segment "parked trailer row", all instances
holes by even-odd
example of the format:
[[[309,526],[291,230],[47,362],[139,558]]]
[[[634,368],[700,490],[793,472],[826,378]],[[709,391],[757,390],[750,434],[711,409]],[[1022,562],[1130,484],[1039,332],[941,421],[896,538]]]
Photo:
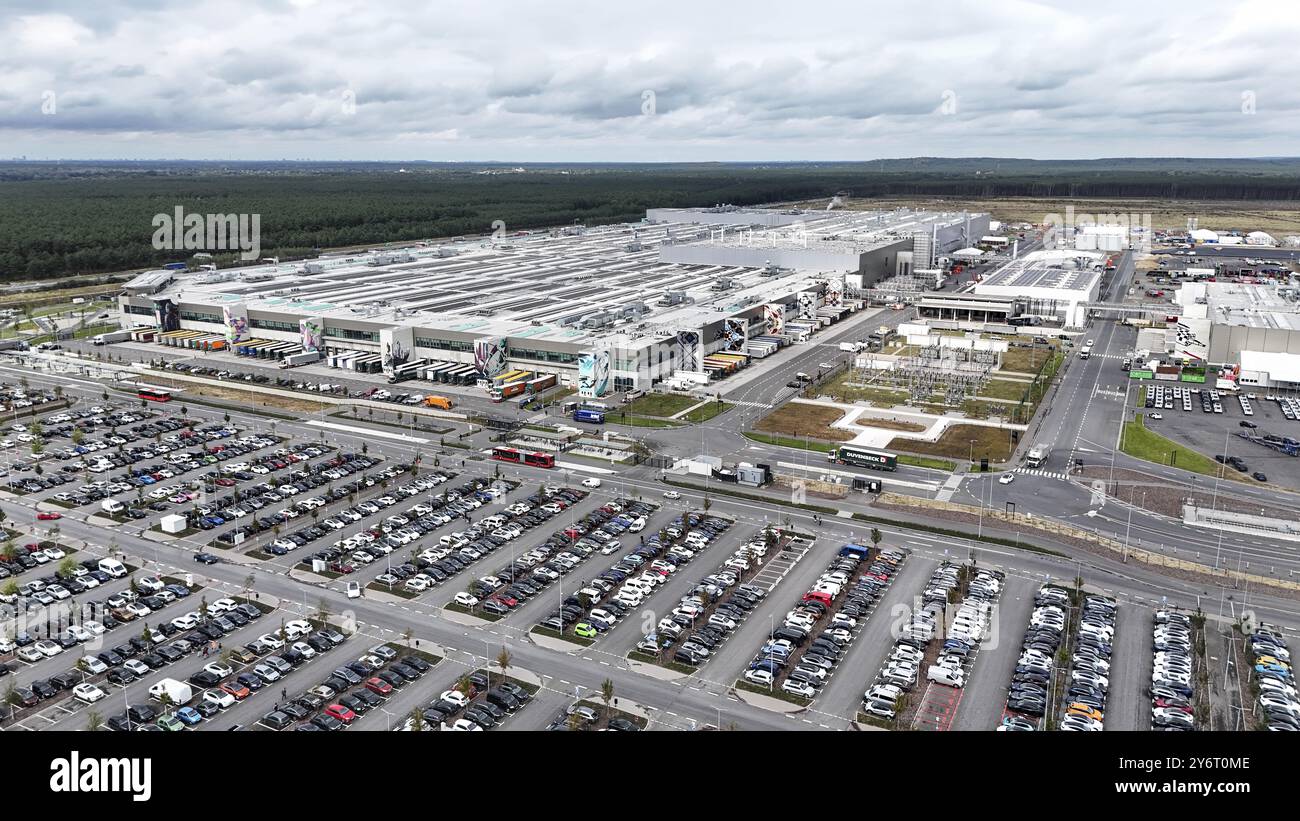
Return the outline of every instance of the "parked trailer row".
[[[161,344],[173,347],[206,351],[216,351],[223,350],[228,346],[224,335],[201,331],[189,330],[180,330],[165,333],[156,340]]]

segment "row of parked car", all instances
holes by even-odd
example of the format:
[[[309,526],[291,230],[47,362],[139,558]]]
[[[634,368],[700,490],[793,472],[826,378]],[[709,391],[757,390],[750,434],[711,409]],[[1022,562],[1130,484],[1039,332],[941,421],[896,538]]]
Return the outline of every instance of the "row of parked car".
[[[1271,731],[1300,731],[1300,698],[1297,693],[1288,645],[1281,630],[1267,623],[1261,623],[1252,633],[1247,643],[1253,663],[1253,675],[1258,693],[1257,704],[1264,724]]]
[[[161,703],[156,707],[152,704],[133,705],[123,714],[116,715],[107,721],[108,729],[116,731],[149,729],[178,730],[198,724],[255,695],[311,659],[343,643],[344,635],[329,628],[314,632],[310,623],[302,620],[286,622],[281,630],[266,634],[229,653],[232,664],[221,661],[212,661],[190,676],[187,684],[167,677],[149,686],[149,693]],[[205,627],[240,616],[250,620],[260,617],[261,610],[249,604],[239,605],[229,599],[220,599],[209,607],[210,617],[199,625]],[[156,724],[149,725],[151,709],[157,716]],[[165,703],[161,701],[163,694],[169,698]]]
[[[998,730],[1003,731],[1034,731],[1039,729],[1041,720],[1048,707],[1053,666],[1067,629],[1071,607],[1070,594],[1063,588],[1045,583],[1036,593],[1028,627],[1023,638],[1016,667],[1012,677],[1003,721]]]
[[[944,636],[944,641],[937,659],[927,670],[927,680],[942,685],[960,688],[966,683],[980,645],[988,633],[991,619],[1005,579],[1005,574],[1000,571],[979,568],[968,582],[966,596],[953,614]]]
[[[183,628],[172,622],[163,622],[95,655],[87,653],[81,656],[72,669],[17,689],[17,704],[22,707],[32,707],[42,701],[57,698],[63,691],[72,691],[76,698],[91,704],[103,697],[103,691],[99,685],[104,682],[124,686],[178,661],[208,643],[208,636],[197,630]],[[141,592],[123,591],[93,605],[99,618],[69,625],[48,639],[36,640],[25,632],[19,632],[15,639],[17,657],[30,663],[57,656],[93,641],[107,644],[106,634],[119,628],[127,622],[156,612],[193,594],[185,585],[165,583],[154,576],[139,580]],[[261,612],[250,605],[238,611],[238,618],[246,625],[253,617],[247,613],[252,609],[260,618]],[[227,600],[232,608],[237,605]]]
[[[457,687],[446,691],[422,709],[421,714],[425,722],[441,730],[458,731],[485,731],[500,726],[507,718],[525,707],[532,700],[532,693],[522,686],[499,675],[478,670],[467,677],[468,692]],[[491,683],[494,677],[499,681],[495,684]]]
[[[758,687],[777,687],[791,695],[812,699],[828,680],[903,561],[903,554],[898,551],[880,551],[863,570],[861,566],[873,552],[858,545],[845,545],[784,618],[780,627],[772,630],[744,673],[745,680]]]
[[[514,559],[495,574],[470,583],[467,594],[473,601],[457,600],[468,607],[476,604],[489,613],[504,615],[576,569],[592,555],[598,552],[607,555],[622,547],[617,538],[634,528],[639,532],[658,506],[626,498],[618,498],[606,503],[569,527],[554,533],[545,541]],[[535,526],[560,513],[586,496],[586,491],[550,486],[511,507],[516,517],[524,517],[526,526]],[[597,623],[601,630],[607,629],[623,611],[607,611],[576,625],[581,635],[594,637]],[[560,609],[582,607],[599,598],[597,591],[605,588],[588,583],[581,586],[578,593],[565,598]],[[519,527],[512,521],[507,521],[501,527]],[[538,519],[532,525],[527,522],[532,516]]]
[[[74,458],[77,454],[106,449],[111,445],[124,444],[107,438],[103,441],[85,441],[84,436],[102,426],[107,426],[115,434],[117,426],[137,423],[151,418],[156,414],[146,411],[116,411],[109,407],[98,405],[85,409],[72,409],[48,416],[40,420],[11,423],[0,442],[0,448],[8,448],[20,444],[31,444],[39,438],[44,445],[52,445],[57,439],[66,438],[71,439],[76,431],[81,431],[83,442],[77,448],[58,450],[50,448],[36,458],[18,463],[19,469],[28,469],[41,459],[48,457],[59,458]]]
[[[342,454],[336,458],[309,468],[295,471],[278,484],[263,482],[244,490],[238,497],[219,502],[223,507],[200,505],[197,512],[214,523],[219,518],[223,523],[248,517],[247,521],[219,534],[216,539],[227,544],[232,544],[283,525],[287,525],[315,510],[339,503],[355,494],[400,476],[410,470],[409,464],[389,465],[372,473],[360,472],[380,465],[380,461],[364,455]],[[324,522],[305,525],[287,534],[281,539],[271,540],[263,549],[274,555],[282,555],[317,540],[338,529],[339,517],[330,517]],[[337,486],[322,471],[338,460],[338,469],[346,468],[359,476]],[[293,502],[295,497],[323,486],[329,486],[322,492]],[[286,507],[260,516],[256,515],[260,510],[288,503]],[[382,497],[386,504],[396,504],[397,500],[391,492]],[[362,508],[358,505],[350,509],[356,511]]]
[[[71,491],[64,491],[54,494],[53,499],[75,506],[82,506],[99,501],[106,512],[123,514],[133,519],[147,518],[146,509],[165,513],[173,505],[184,505],[196,498],[201,490],[211,494],[236,483],[224,472],[229,463],[196,479],[172,485],[163,485],[167,480],[260,450],[276,443],[270,437],[243,437],[193,451],[173,451],[161,463],[132,466],[127,472],[111,479],[88,482]],[[162,442],[155,446],[144,446],[112,456],[124,465],[151,458],[172,448],[174,443]],[[269,461],[298,461],[307,459],[307,445],[281,449],[273,456],[261,457]],[[132,494],[139,497],[138,501],[102,503],[116,494]],[[214,434],[221,438],[235,436],[239,431],[234,428],[223,428]]]
[[[1114,598],[1095,594],[1084,597],[1079,609],[1079,615],[1065,693],[1065,708],[1059,725],[1060,729],[1070,731],[1102,731],[1109,684],[1110,664],[1118,604]]]
[[[934,570],[922,591],[920,607],[912,613],[908,622],[899,626],[894,645],[877,674],[864,693],[862,707],[864,713],[875,718],[892,721],[899,715],[905,695],[915,687],[930,644],[937,634],[951,591],[958,589],[960,568],[952,562],[943,562]]]
[[[265,482],[213,501],[199,504],[187,514],[192,525],[207,531],[228,523],[251,517],[241,528],[246,537],[290,522],[349,496],[386,479],[402,474],[403,466],[390,466],[374,474],[363,473],[379,465],[380,460],[356,453],[342,453],[312,466],[303,467],[286,475],[276,484]],[[314,447],[291,455],[299,463],[313,458]],[[324,485],[330,485],[325,492],[312,496],[304,495]],[[261,511],[280,505],[286,506],[263,516],[256,515]],[[340,485],[331,484],[356,474],[357,478]],[[281,545],[286,551],[302,545]]]
[[[711,657],[768,593],[767,589],[747,582],[780,538],[773,529],[768,536],[761,531],[733,551],[713,572],[706,575],[686,594],[682,596],[669,614],[659,621],[654,632],[644,636],[637,646],[638,650],[657,657],[671,649],[673,662],[696,667]],[[716,532],[705,528],[689,531],[687,538],[702,531],[710,536],[694,542],[686,539],[666,552],[657,567],[652,563],[651,572],[660,573],[664,566],[678,567],[687,562],[732,524],[726,520],[720,520]]]
[[[509,506],[503,513],[488,516],[466,529],[441,537],[438,546],[425,551],[420,558],[432,566],[463,568],[547,522],[587,496],[585,491],[549,486]],[[563,548],[573,543],[577,531],[570,527],[571,533],[555,533],[545,542],[520,556],[497,572],[469,582],[465,591],[456,594],[454,602],[469,609],[480,608],[489,614],[504,615],[576,566],[588,553],[585,539],[582,547]],[[598,513],[586,516],[576,527],[585,527],[602,514]],[[439,582],[455,573],[447,572]]]
[[[1190,616],[1171,610],[1164,609],[1155,611],[1153,629],[1153,668],[1151,694],[1151,718],[1153,730],[1188,731],[1195,729],[1194,714],[1195,682],[1193,656],[1195,647]]]
[[[445,489],[440,495],[441,501],[430,498],[427,502],[415,504],[403,513],[393,513],[310,557],[327,561],[332,570],[347,574],[390,554],[399,547],[411,545],[411,554],[420,549],[417,542],[435,530],[460,517],[468,518],[471,512],[504,496],[514,487],[512,483],[469,480],[458,487]],[[374,580],[391,588],[403,583],[409,592],[418,593],[444,581],[465,568],[473,559],[467,551],[462,558],[440,552],[438,548],[428,547],[408,561],[392,564]],[[337,518],[355,522],[367,515],[376,515],[396,504],[399,498],[411,498],[435,485],[450,481],[454,474],[440,472],[420,477],[400,486],[392,493],[364,502],[341,512]]]
[[[432,663],[414,654],[399,656],[399,648],[380,643],[355,660],[335,668],[323,682],[294,698],[279,703],[259,720],[261,724],[274,730],[293,728],[298,731],[335,731],[344,729],[369,712],[380,708],[397,691],[416,681],[432,668]]]

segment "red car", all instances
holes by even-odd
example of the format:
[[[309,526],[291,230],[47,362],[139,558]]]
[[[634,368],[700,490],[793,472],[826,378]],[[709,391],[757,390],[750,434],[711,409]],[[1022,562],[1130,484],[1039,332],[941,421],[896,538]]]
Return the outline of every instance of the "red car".
[[[248,697],[252,693],[247,687],[237,682],[229,682],[221,684],[220,688],[222,691],[232,696],[238,700],[242,700]]]
[[[325,713],[346,724],[352,723],[356,717],[356,713],[342,704],[334,703],[325,708]]]
[[[350,574],[356,570],[354,566],[348,563],[334,562],[328,566],[333,571],[342,574]]]
[[[41,520],[56,520],[61,519],[61,513],[42,511],[37,513],[36,519]]]
[[[365,682],[365,687],[371,691],[379,695],[386,696],[390,694],[393,690],[392,685],[378,677],[372,677]]]

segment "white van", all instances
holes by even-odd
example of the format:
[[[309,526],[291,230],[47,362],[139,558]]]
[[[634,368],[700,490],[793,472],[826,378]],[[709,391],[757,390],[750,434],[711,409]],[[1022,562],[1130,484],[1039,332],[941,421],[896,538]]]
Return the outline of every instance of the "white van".
[[[165,678],[148,688],[151,697],[160,701],[163,695],[167,695],[172,705],[177,707],[188,704],[193,698],[193,688],[188,684],[172,678]]]
[[[959,668],[946,667],[937,665],[933,665],[928,668],[927,679],[932,682],[955,687],[964,687],[964,671]]]
[[[106,513],[113,514],[121,513],[125,509],[125,505],[121,502],[113,499],[105,499],[101,501],[101,510]]]
[[[127,569],[120,561],[110,558],[105,558],[98,561],[98,569],[103,572],[114,578],[120,578],[127,576]]]

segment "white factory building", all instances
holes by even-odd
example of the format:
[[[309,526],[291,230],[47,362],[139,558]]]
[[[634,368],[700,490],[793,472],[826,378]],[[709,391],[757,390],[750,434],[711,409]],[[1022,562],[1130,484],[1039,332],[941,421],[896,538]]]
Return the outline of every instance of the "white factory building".
[[[424,243],[377,252],[329,254],[304,263],[262,265],[216,272],[154,271],[126,284],[118,303],[124,328],[153,328],[161,345],[279,360],[305,352],[319,352],[324,363],[347,369],[415,379],[450,368],[486,381],[517,371],[554,374],[586,396],[650,387],[661,382],[707,384],[787,345],[800,343],[861,307],[847,289],[909,267],[919,252],[927,260],[944,247],[986,230],[987,215],[916,212],[805,211],[727,208],[654,210],[642,223],[540,230],[507,237]]]
[[[1177,325],[1171,328],[1166,347],[1183,360],[1204,362],[1217,367],[1240,367],[1242,383],[1271,387],[1289,386],[1300,369],[1300,287],[1272,284],[1255,284],[1201,281],[1184,283],[1175,296],[1181,312]]]
[[[975,296],[1015,301],[1019,305],[1016,313],[1020,318],[1033,317],[1045,324],[1058,324],[1068,328],[1078,328],[1086,324],[1087,312],[1086,303],[1098,300],[1106,254],[1064,249],[1033,252],[1010,262],[982,279],[974,288]]]

